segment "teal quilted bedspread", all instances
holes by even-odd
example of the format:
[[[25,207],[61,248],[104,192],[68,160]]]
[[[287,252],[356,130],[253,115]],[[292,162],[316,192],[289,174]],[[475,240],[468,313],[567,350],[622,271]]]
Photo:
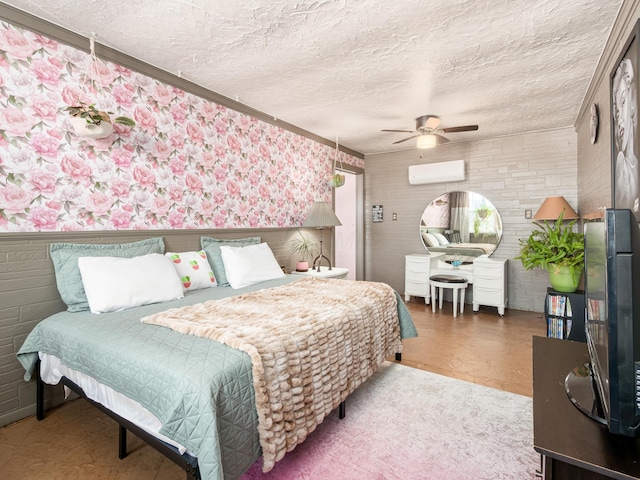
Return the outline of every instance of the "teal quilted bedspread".
[[[141,403],[159,419],[163,425],[161,433],[185,446],[196,455],[203,480],[238,479],[261,455],[257,426],[257,417],[249,356],[243,352],[204,338],[177,333],[167,328],[140,323],[140,319],[155,312],[284,284],[301,278],[289,276],[236,291],[227,286],[190,292],[181,300],[134,308],[118,312],[96,315],[89,312],[60,312],[40,322],[28,336],[17,355],[26,372],[25,381],[31,378],[39,351],[56,356],[66,365],[91,376],[106,385]],[[398,307],[402,338],[418,336],[413,322],[402,300],[398,296]]]

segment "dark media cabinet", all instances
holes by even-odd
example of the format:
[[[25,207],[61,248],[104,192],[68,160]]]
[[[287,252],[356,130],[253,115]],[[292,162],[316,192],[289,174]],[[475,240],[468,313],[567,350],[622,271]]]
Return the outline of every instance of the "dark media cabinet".
[[[547,327],[547,336],[550,337],[572,340],[582,342],[586,342],[585,328],[585,295],[584,291],[578,290],[573,293],[569,293],[559,292],[548,286],[545,302],[545,316]]]
[[[542,461],[540,477],[546,480],[640,479],[640,439],[636,439],[610,434],[606,427],[589,418],[575,407],[568,398],[564,384],[565,377],[572,369],[589,361],[586,343],[534,336],[533,341],[533,397],[534,449],[542,455]]]

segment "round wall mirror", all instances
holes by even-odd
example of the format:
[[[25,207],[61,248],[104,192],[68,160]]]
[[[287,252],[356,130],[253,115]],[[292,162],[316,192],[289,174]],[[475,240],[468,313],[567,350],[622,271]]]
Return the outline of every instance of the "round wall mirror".
[[[502,234],[502,222],[499,212],[487,198],[478,193],[462,191],[455,191],[442,194],[429,203],[423,212],[420,223],[420,236],[424,246],[430,252],[441,252],[445,254],[445,261],[456,261],[464,263],[471,263],[477,257],[481,255],[491,255],[499,244]]]

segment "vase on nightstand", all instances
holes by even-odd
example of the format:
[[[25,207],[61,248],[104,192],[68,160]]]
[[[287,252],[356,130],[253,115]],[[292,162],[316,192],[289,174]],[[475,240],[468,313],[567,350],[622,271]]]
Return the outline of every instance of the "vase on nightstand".
[[[296,271],[299,272],[307,272],[309,268],[309,264],[308,261],[298,261],[296,264]]]

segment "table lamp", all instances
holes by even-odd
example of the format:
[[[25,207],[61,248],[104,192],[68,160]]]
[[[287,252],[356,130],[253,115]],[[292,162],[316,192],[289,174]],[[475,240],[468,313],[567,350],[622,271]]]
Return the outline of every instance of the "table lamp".
[[[576,219],[580,217],[578,215],[575,211],[569,204],[563,196],[555,196],[551,197],[547,197],[542,204],[536,213],[533,218],[537,220],[557,220],[564,211],[564,220]]]
[[[320,229],[320,251],[318,256],[314,259],[312,268],[319,272],[323,257],[328,263],[328,270],[332,270],[331,262],[328,257],[323,255],[323,229],[329,227],[338,226],[342,225],[340,221],[335,214],[331,206],[328,202],[321,202],[315,201],[307,215],[303,223],[302,227],[316,228]]]

